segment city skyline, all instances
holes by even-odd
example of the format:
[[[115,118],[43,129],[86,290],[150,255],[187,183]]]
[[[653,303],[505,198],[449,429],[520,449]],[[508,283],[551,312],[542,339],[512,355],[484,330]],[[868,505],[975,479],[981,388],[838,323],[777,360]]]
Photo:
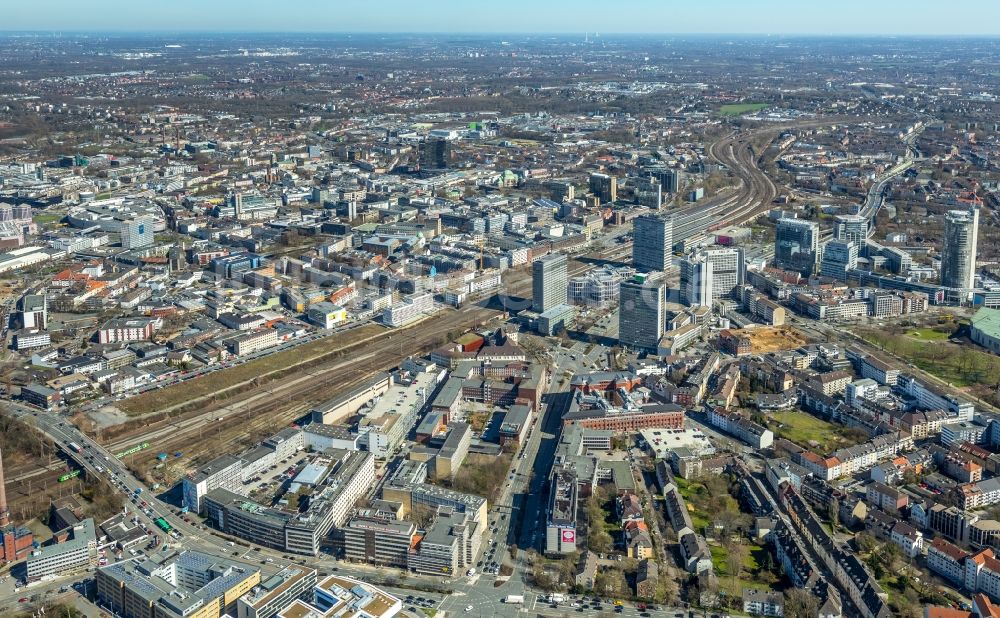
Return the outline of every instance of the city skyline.
[[[533,3],[522,0],[510,0],[501,12],[489,7],[474,7],[456,0],[440,0],[421,4],[391,0],[382,3],[377,13],[360,6],[317,6],[312,2],[287,2],[277,15],[268,4],[257,0],[242,2],[220,0],[209,5],[183,0],[166,5],[152,4],[124,9],[117,0],[102,0],[84,5],[63,0],[50,0],[43,12],[35,5],[8,6],[0,32],[38,31],[139,32],[264,32],[538,34],[604,33],[609,34],[688,34],[916,36],[931,35],[968,36],[995,36],[999,33],[995,25],[1000,17],[1000,6],[964,0],[949,3],[946,10],[932,0],[916,0],[899,12],[898,7],[848,0],[837,5],[835,12],[816,5],[785,0],[765,0],[753,3],[719,0],[691,5],[640,0],[617,5],[613,13],[596,1]]]
[[[166,6],[96,0],[83,8],[58,0],[4,10],[3,27],[38,25],[48,32],[0,32],[0,567],[0,616],[119,616],[123,618],[334,616],[349,611],[377,618],[435,615],[508,618],[715,616],[1000,617],[1000,80],[1000,38],[920,35],[993,28],[992,9],[918,0],[895,11],[850,0],[827,8],[781,0],[574,2],[384,2],[363,9],[343,2],[177,1]],[[705,34],[701,30],[766,28],[798,34]],[[893,28],[907,35],[845,35],[855,28]]]

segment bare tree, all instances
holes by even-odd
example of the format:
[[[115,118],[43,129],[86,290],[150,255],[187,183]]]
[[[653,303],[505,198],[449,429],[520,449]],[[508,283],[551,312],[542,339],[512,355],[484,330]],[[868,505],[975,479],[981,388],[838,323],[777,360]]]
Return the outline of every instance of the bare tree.
[[[784,596],[784,614],[785,618],[814,618],[817,616],[819,609],[818,599],[807,590],[798,588],[793,588],[785,591]]]

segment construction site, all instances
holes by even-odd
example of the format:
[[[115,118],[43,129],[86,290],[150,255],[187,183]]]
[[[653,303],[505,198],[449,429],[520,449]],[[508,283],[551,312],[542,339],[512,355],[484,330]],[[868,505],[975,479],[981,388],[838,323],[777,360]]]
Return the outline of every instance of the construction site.
[[[730,339],[729,346],[732,352],[738,355],[753,354],[762,354],[795,349],[806,344],[808,340],[802,333],[790,326],[779,326],[775,327],[763,326],[754,326],[737,330],[722,331],[729,334],[723,338]]]

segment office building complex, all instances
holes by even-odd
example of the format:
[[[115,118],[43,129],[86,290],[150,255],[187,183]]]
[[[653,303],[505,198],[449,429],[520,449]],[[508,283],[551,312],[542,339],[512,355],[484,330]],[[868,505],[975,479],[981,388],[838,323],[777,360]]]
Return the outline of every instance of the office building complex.
[[[154,553],[141,559],[124,561],[98,569],[96,577],[97,598],[100,604],[122,618],[214,618],[237,615],[237,600],[260,584],[260,569],[211,555],[192,551],[178,553]],[[276,614],[263,614],[260,618]]]
[[[633,275],[635,270],[629,268],[604,265],[599,268],[588,272],[583,275],[571,278],[568,287],[568,300],[571,304],[605,308],[617,305],[618,301],[619,286],[622,280]]]
[[[567,257],[563,254],[554,253],[535,260],[532,265],[532,310],[541,313],[547,311],[559,305],[565,305],[567,301]]]
[[[440,377],[438,373],[426,372],[417,374],[411,379],[407,378],[405,382],[393,382],[388,391],[376,401],[365,413],[358,424],[359,444],[379,459],[386,459],[399,449],[409,432],[415,425],[420,412],[424,408]]]
[[[447,139],[439,138],[431,138],[426,141],[423,146],[420,163],[422,168],[435,169],[446,169],[449,164],[451,144]]]
[[[613,202],[617,200],[617,178],[604,174],[595,173],[590,175],[589,182],[590,191],[599,199],[601,204]]]
[[[550,492],[546,512],[545,554],[570,554],[575,552],[577,547],[577,534],[576,519],[578,495],[578,481],[576,475],[571,468],[559,467],[554,469],[550,479]]]
[[[695,253],[680,261],[680,292],[681,300],[689,305],[710,306],[716,301],[726,298],[734,298],[738,288],[743,285],[745,278],[745,261],[742,248],[710,248]]]
[[[120,227],[121,244],[123,248],[130,249],[140,248],[150,246],[154,243],[154,223],[152,219],[147,217],[138,217],[140,218],[122,221]]]
[[[648,175],[659,183],[663,192],[672,194],[677,193],[682,183],[682,173],[679,169],[662,167],[647,167],[643,169],[643,173]]]
[[[637,269],[653,271],[667,271],[671,265],[673,238],[673,219],[668,217],[653,215],[644,215],[635,219],[634,224],[633,263]]]
[[[978,208],[973,208],[967,211],[961,210],[950,210],[945,217],[944,242],[941,255],[940,280],[943,287],[950,288],[950,296],[960,302],[966,302],[972,295],[972,291],[975,286],[975,277],[979,212]]]
[[[313,600],[313,590],[317,583],[317,575],[316,570],[298,566],[289,566],[262,581],[247,594],[239,598],[237,602],[238,618],[272,618],[297,600],[308,601]]]
[[[536,321],[536,329],[539,334],[547,336],[552,336],[567,328],[575,317],[576,313],[576,309],[571,305],[561,304],[545,311],[539,315]]]
[[[382,590],[362,581],[339,575],[331,575],[320,580],[313,588],[311,601],[297,599],[278,613],[276,618],[392,618],[402,611],[402,601]]]
[[[240,458],[230,455],[222,455],[183,479],[182,490],[183,503],[191,512],[201,513],[204,506],[202,500],[207,493],[216,489],[225,489],[232,492],[238,492],[242,490],[243,483],[242,464]]]
[[[816,222],[790,218],[782,218],[777,222],[774,259],[776,267],[797,271],[809,276],[815,272],[819,256],[819,226]]]
[[[661,184],[653,178],[637,180],[634,186],[634,191],[637,204],[656,210],[661,208],[663,200],[663,190]]]
[[[451,507],[439,506],[432,524],[427,528],[415,547],[409,551],[407,565],[408,569],[419,574],[432,575],[455,575],[474,565],[481,544],[483,524],[474,520],[470,512],[457,510]]]
[[[429,293],[425,293],[412,296],[402,303],[395,304],[389,307],[385,308],[382,315],[383,323],[392,327],[399,327],[404,326],[418,319],[427,313],[434,310],[433,294]]]
[[[305,555],[318,555],[320,544],[333,527],[341,525],[347,520],[357,500],[370,489],[374,482],[374,458],[371,453],[333,449],[328,449],[291,482],[290,492],[309,496],[304,510],[300,510],[300,504],[289,504],[281,508],[261,505],[235,492],[221,488],[210,491],[202,499],[205,511],[216,527],[225,532],[264,546]]]
[[[224,203],[220,204],[213,209],[213,214],[217,217],[235,218],[239,220],[256,220],[269,219],[275,216],[278,210],[278,201],[257,193],[245,193],[237,192],[228,195]]]
[[[619,340],[622,345],[635,350],[655,351],[664,331],[665,319],[665,286],[662,281],[654,280],[645,282],[637,278],[630,281],[621,282],[619,297]]]
[[[15,322],[18,328],[29,330],[47,330],[48,306],[47,297],[43,294],[26,294],[19,299],[17,303],[17,311],[15,314]]]
[[[467,494],[426,483],[428,476],[428,468],[425,462],[407,461],[400,465],[384,484],[382,490],[382,499],[402,504],[404,515],[416,509],[424,508],[433,511],[442,506],[451,508],[458,512],[469,513],[472,520],[478,522],[485,522],[487,515],[487,500],[479,496]]]
[[[365,517],[355,517],[337,531],[343,550],[343,557],[347,560],[398,568],[407,568],[409,550],[413,545],[417,530],[414,523],[403,521],[386,521],[381,519]]]
[[[865,247],[868,237],[868,219],[859,215],[837,215],[835,219],[834,235],[834,239],[843,242],[853,242],[859,251]]]
[[[59,575],[64,575],[90,567],[96,558],[97,540],[94,521],[88,518],[72,526],[72,538],[63,542],[47,545],[31,551],[26,560],[27,580],[36,581],[46,576]]]
[[[858,253],[858,245],[852,240],[831,240],[825,246],[820,271],[820,275],[846,281],[848,271],[857,269]]]

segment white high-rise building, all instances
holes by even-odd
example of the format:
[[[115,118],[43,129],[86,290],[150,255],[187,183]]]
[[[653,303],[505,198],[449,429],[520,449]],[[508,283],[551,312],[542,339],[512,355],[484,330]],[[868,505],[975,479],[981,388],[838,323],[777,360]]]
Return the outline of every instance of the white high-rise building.
[[[944,242],[941,255],[941,266],[940,277],[942,286],[949,289],[948,296],[960,302],[966,302],[971,298],[975,283],[975,276],[978,233],[979,211],[976,206],[969,210],[952,210],[945,215]]]
[[[846,280],[847,272],[857,268],[858,254],[858,247],[854,241],[831,240],[825,245],[820,273],[825,276],[842,280]]]
[[[560,305],[567,305],[567,257],[563,254],[553,253],[538,259],[532,263],[532,310],[541,313]]]
[[[140,248],[152,245],[154,242],[154,221],[148,217],[138,217],[131,220],[123,221],[120,227],[121,243],[123,248],[130,249]]]
[[[743,249],[737,248],[713,247],[697,251],[680,261],[680,290],[681,300],[689,305],[710,306],[717,300],[733,297],[735,290],[744,284],[746,269]]]
[[[837,215],[835,218],[834,239],[841,241],[853,241],[859,251],[866,245],[868,236],[868,219],[859,215]]]

